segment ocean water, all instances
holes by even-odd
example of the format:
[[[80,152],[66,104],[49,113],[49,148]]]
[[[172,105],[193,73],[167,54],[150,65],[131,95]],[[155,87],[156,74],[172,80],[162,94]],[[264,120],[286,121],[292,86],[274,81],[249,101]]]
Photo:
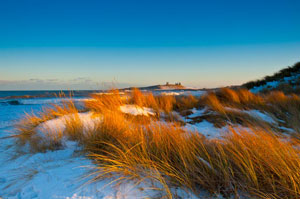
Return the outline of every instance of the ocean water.
[[[61,93],[63,93],[67,96],[69,96],[71,94],[75,97],[82,97],[87,96],[92,93],[98,91],[92,90],[79,90],[71,91],[53,90],[31,90],[29,91],[0,91],[0,99],[4,99],[29,98],[44,98],[55,97]]]
[[[45,91],[0,91],[0,112],[4,112],[7,108],[4,108],[8,106],[13,106],[18,109],[21,108],[31,106],[29,107],[35,106],[35,107],[40,105],[45,106],[52,104],[60,104],[71,96],[72,101],[77,105],[81,107],[82,105],[83,100],[89,98],[90,93],[100,92],[98,91],[87,90],[81,91],[83,90],[77,91],[47,91],[43,90]],[[64,92],[65,96],[66,97],[58,97],[60,93]]]

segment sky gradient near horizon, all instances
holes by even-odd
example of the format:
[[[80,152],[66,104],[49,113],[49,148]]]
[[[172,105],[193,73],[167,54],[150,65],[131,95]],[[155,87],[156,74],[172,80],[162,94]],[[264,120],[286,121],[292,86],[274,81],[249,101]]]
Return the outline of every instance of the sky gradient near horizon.
[[[109,1],[83,0],[62,1],[54,0],[11,0],[0,2],[0,90],[63,89],[102,89],[115,85],[119,87],[134,86],[141,86],[171,82],[180,82],[185,85],[196,87],[212,87],[237,84],[269,75],[284,67],[291,65],[300,60],[300,0],[261,0],[243,1],[231,0],[193,1],[189,0],[181,1],[158,0],[132,1],[113,0]]]

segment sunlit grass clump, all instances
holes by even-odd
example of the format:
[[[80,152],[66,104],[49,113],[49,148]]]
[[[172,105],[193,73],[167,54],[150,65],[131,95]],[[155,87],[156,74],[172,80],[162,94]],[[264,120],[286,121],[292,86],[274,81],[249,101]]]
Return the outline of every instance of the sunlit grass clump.
[[[223,140],[207,140],[199,134],[195,134],[183,130],[178,126],[170,124],[158,124],[149,126],[145,129],[134,126],[127,128],[103,128],[98,132],[98,137],[91,142],[87,149],[89,155],[96,163],[98,171],[95,180],[112,175],[120,176],[119,180],[131,179],[144,180],[152,180],[164,187],[165,195],[172,199],[171,187],[182,187],[192,191],[196,194],[203,190],[207,190],[214,194],[220,193],[226,196],[237,195],[241,192],[248,193],[259,198],[298,198],[300,193],[300,178],[299,174],[300,164],[300,151],[291,144],[281,140],[270,132],[260,129],[254,129],[251,132],[243,130],[233,130],[225,136]]]
[[[31,114],[26,114],[26,116],[16,124],[16,133],[15,137],[17,138],[17,145],[23,146],[29,142],[31,152],[32,151],[44,151],[50,149],[54,150],[60,147],[60,141],[63,132],[58,132],[54,134],[48,133],[47,136],[51,138],[48,139],[43,136],[38,135],[37,128],[39,125],[50,120],[67,115],[75,115],[79,112],[72,100],[69,100],[63,100],[61,105],[53,104],[49,107],[44,108],[42,112],[38,114],[33,113]],[[65,97],[63,94],[59,97]],[[50,131],[52,129],[47,129]]]

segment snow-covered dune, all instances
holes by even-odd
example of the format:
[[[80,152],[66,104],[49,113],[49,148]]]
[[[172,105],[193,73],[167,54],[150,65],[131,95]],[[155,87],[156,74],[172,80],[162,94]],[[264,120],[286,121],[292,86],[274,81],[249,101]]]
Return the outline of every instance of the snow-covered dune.
[[[76,152],[81,149],[76,142],[66,140],[64,149],[42,153],[28,154],[18,150],[14,145],[14,138],[1,139],[1,137],[6,137],[14,132],[14,124],[17,119],[24,117],[24,112],[41,111],[43,106],[42,104],[33,104],[31,105],[7,106],[1,107],[0,116],[0,190],[0,198],[19,199],[34,199],[32,198],[50,199],[125,199],[157,197],[157,192],[152,189],[152,184],[143,183],[137,186],[136,182],[132,181],[119,185],[109,183],[115,178],[103,180],[91,183],[90,180],[95,176],[86,177],[93,171],[94,165],[92,161],[80,153]],[[37,127],[42,133],[51,132],[53,133],[65,130],[65,121],[75,115],[67,115],[62,117],[51,120],[41,124]],[[94,127],[95,123],[99,122],[99,117],[94,117],[90,111],[85,113],[80,113],[76,116],[82,121],[84,128],[89,129]],[[152,110],[129,105],[122,108],[123,112],[135,115],[153,115]],[[179,188],[176,192],[184,198],[198,198],[189,194]]]

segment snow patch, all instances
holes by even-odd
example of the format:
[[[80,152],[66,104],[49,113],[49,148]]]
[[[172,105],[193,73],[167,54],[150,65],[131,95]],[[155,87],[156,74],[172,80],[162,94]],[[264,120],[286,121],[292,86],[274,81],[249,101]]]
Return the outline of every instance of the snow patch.
[[[148,116],[155,115],[154,110],[150,108],[142,107],[135,105],[124,105],[120,106],[121,113],[122,112],[127,114],[136,115],[134,116],[141,115]]]
[[[264,121],[270,123],[274,123],[272,124],[276,123],[276,122],[271,116],[266,113],[262,113],[261,111],[257,110],[248,110],[243,112],[247,113],[252,116],[256,118],[258,118]]]
[[[243,110],[235,108],[227,107],[225,107],[225,110],[237,112],[240,112],[245,113],[255,118],[257,118],[266,122],[273,124],[277,123],[270,115],[264,112],[264,113],[259,110],[254,110],[256,109],[250,110]]]
[[[188,129],[186,130],[194,131],[198,132],[204,135],[205,137],[210,138],[221,138],[222,134],[228,130],[226,127],[221,128],[217,128],[211,123],[205,120],[201,121],[203,122],[192,124],[186,124],[184,128]]]
[[[79,119],[82,125],[83,130],[83,134],[88,131],[93,129],[97,126],[96,125],[100,123],[101,119],[100,117],[94,117],[94,113],[90,112],[85,112],[87,113],[80,113],[64,115],[64,116],[49,120],[37,126],[36,129],[38,133],[41,137],[45,137],[58,136],[58,135],[63,133],[66,128],[66,122],[70,121],[73,119]]]

